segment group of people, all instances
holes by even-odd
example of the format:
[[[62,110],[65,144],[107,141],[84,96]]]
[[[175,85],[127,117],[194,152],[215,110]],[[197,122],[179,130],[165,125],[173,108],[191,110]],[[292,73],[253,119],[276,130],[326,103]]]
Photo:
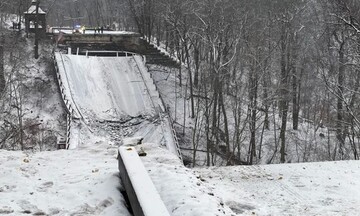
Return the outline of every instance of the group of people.
[[[110,30],[110,26],[100,26],[98,27],[94,27],[94,34],[102,34],[104,33],[104,29],[109,30]],[[90,29],[85,27],[85,26],[78,26],[74,29],[77,30],[73,32],[76,33],[80,33],[85,34],[87,29],[88,30]]]
[[[95,30],[95,34],[97,33],[101,34],[99,33],[103,34],[104,30],[104,26],[100,26],[102,27],[95,27],[94,32]]]
[[[14,29],[20,29],[21,27],[21,23],[19,22],[13,22],[12,25],[13,23],[12,28],[12,29],[16,30]]]

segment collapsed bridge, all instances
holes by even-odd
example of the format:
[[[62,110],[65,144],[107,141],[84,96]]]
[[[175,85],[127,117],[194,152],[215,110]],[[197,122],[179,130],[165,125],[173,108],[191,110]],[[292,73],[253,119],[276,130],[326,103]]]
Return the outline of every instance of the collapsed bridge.
[[[166,146],[169,151],[182,159],[178,142],[171,118],[167,112],[153,79],[147,69],[146,64],[159,64],[166,67],[177,67],[177,63],[167,55],[163,54],[155,47],[145,46],[148,55],[142,55],[128,51],[119,51],[125,44],[129,45],[138,42],[140,38],[132,37],[128,40],[114,42],[114,34],[103,35],[99,37],[95,35],[80,35],[73,39],[70,33],[67,39],[63,39],[63,43],[54,54],[54,61],[56,69],[58,82],[63,100],[67,113],[67,130],[65,142],[65,148],[76,148],[81,145],[82,137],[85,136],[84,128],[91,132],[95,130],[110,132],[103,128],[109,125],[117,127],[112,133],[115,138],[115,142],[120,143],[127,137],[140,137],[143,142]],[[151,181],[147,176],[145,168],[139,173],[140,163],[138,159],[138,165],[134,168],[135,155],[131,156],[126,160],[129,148],[125,148],[122,154],[119,153],[119,168],[121,177],[135,215],[158,215],[159,209],[163,209],[163,216],[167,211]],[[155,209],[148,204],[154,202],[154,197],[158,197],[158,205],[163,207]],[[153,189],[145,193],[138,188],[144,188]],[[150,194],[153,200],[143,199]],[[149,179],[144,186],[144,179]],[[137,51],[143,50],[137,47]],[[136,178],[135,173],[139,174]],[[150,212],[154,214],[145,214]],[[117,39],[124,37],[119,36]]]
[[[79,121],[88,126],[95,122],[116,122],[123,123],[136,119],[137,129],[133,131],[132,135],[144,137],[144,142],[163,143],[173,153],[181,157],[176,137],[172,128],[171,121],[166,113],[158,92],[150,75],[145,65],[143,57],[134,53],[126,53],[122,52],[115,57],[106,57],[66,54],[59,52],[55,52],[54,56],[58,75],[58,80],[69,117],[69,125]],[[67,143],[70,148],[75,148],[79,145],[78,131],[73,127],[69,127]]]

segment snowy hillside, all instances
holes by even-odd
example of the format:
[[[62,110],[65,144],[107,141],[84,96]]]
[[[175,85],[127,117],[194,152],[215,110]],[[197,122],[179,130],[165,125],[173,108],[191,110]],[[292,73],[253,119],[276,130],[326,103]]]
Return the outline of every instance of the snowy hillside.
[[[18,150],[22,149],[47,150],[52,150],[56,149],[57,137],[65,135],[65,113],[58,88],[55,78],[55,72],[51,57],[52,46],[46,43],[44,43],[40,50],[41,55],[39,59],[33,59],[32,41],[23,37],[22,35],[12,32],[6,32],[5,41],[5,68],[6,87],[1,99],[0,108],[0,148]]]

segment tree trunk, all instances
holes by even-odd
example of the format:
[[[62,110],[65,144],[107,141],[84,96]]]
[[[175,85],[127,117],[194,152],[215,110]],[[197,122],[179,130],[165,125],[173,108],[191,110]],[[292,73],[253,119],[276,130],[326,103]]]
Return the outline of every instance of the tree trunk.
[[[263,95],[264,111],[265,115],[264,120],[264,126],[266,130],[269,130],[269,124],[270,126],[269,119],[269,96],[268,91],[270,80],[267,73],[264,74],[263,83]]]
[[[299,102],[298,98],[299,92],[299,80],[296,73],[296,68],[293,68],[292,85],[292,96],[293,104],[292,108],[293,108],[292,112],[293,128],[294,130],[298,130],[299,116]]]
[[[282,109],[282,119],[280,135],[281,148],[280,149],[281,158],[280,161],[281,163],[285,163],[286,149],[285,150],[286,144],[286,135],[285,137],[286,132],[287,114],[288,112],[287,105],[284,105],[287,107],[283,108]]]
[[[224,127],[225,134],[226,152],[227,161],[226,165],[231,165],[232,157],[231,155],[230,144],[229,134],[228,121],[226,110],[224,102],[224,97],[222,91],[221,92],[219,96],[220,97],[219,102],[222,110]]]
[[[205,128],[206,140],[206,162],[207,166],[210,166],[210,152],[212,148],[212,145],[210,135],[211,131],[210,130],[210,107],[209,100],[205,99],[205,116],[206,124]],[[205,98],[207,98],[208,94],[207,93],[207,83],[204,83],[205,94]]]
[[[288,109],[288,76],[287,61],[286,54],[288,49],[287,44],[288,46],[287,39],[287,28],[284,23],[283,29],[281,33],[281,60],[280,64],[281,69],[280,86],[280,98],[279,105],[280,113],[282,121],[281,123],[280,140],[281,144],[280,147],[280,151],[281,157],[280,159],[281,163],[285,163],[286,148],[286,136],[285,138],[286,130],[287,119]]]
[[[185,42],[184,46],[185,50],[186,60],[188,68],[189,83],[190,91],[191,110],[191,118],[193,118],[195,117],[195,113],[193,91],[193,77],[191,69],[190,60],[190,55],[188,45],[186,37],[184,40]]]
[[[336,132],[337,142],[338,140],[339,151],[341,159],[343,158],[344,154],[343,150],[345,142],[344,129],[344,125],[343,123],[344,119],[343,115],[344,111],[343,102],[344,80],[345,66],[346,61],[344,53],[344,43],[342,43],[339,50],[339,70],[338,74],[337,93],[337,115]]]
[[[197,87],[198,87],[199,81],[199,72],[200,64],[199,66],[200,62],[200,51],[199,44],[197,41],[194,47],[194,62],[195,66],[194,79],[194,86]]]
[[[0,44],[0,99],[1,99],[3,94],[5,90],[5,82],[4,65],[4,51],[3,44]],[[0,40],[2,40],[1,38]]]
[[[202,129],[204,117],[201,115],[200,114],[202,110],[202,109],[200,106],[201,102],[199,101],[201,100],[199,96],[197,99],[196,114],[193,131],[192,137],[193,149],[194,147],[193,154],[193,167],[195,167],[196,163],[196,154],[198,150],[198,147],[200,142],[200,138],[202,134]]]
[[[250,125],[250,133],[249,154],[249,158],[248,162],[252,166],[254,157],[256,157],[256,119],[257,115],[256,111],[257,103],[257,89],[258,79],[257,72],[255,68],[257,67],[255,62],[256,62],[254,59],[253,68],[250,72],[249,77],[249,97],[250,105],[249,103]]]

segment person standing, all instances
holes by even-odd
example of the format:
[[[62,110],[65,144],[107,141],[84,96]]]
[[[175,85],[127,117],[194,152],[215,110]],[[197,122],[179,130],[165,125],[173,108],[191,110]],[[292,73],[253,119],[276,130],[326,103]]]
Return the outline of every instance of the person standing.
[[[102,26],[101,26],[101,33],[102,35],[104,31],[104,27]]]

